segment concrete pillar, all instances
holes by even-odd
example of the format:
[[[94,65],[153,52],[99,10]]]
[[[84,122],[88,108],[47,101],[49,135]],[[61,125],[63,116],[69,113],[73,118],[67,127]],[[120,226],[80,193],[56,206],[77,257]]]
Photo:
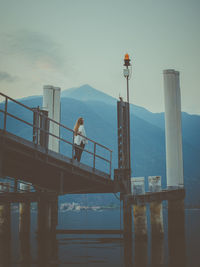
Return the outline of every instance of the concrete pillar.
[[[19,203],[19,231],[20,235],[21,235],[24,237],[26,234],[28,238],[30,235],[30,222],[31,224],[30,217],[30,202],[26,202]],[[31,185],[30,184],[20,183],[20,193],[29,192],[30,190]]]
[[[59,123],[60,123],[60,88],[49,85],[45,85],[43,88],[43,108],[48,111],[48,114],[49,118],[54,120]],[[59,139],[55,138],[57,137],[49,136],[49,149],[55,151],[55,152],[59,152]],[[49,132],[59,137],[60,135],[60,127],[56,124],[52,122],[50,122],[49,127]]]
[[[136,204],[138,205],[133,205],[134,224],[134,227],[135,239],[139,239],[146,240],[147,238],[147,224],[146,209],[146,205],[144,204]],[[145,190],[144,177],[138,177],[136,178],[131,178],[131,188],[132,194],[136,195],[140,195],[145,193]]]
[[[182,141],[181,118],[181,100],[180,93],[179,76],[179,72],[174,70],[169,69],[163,71],[164,77],[164,87],[165,109],[165,127],[166,149],[166,155],[167,187],[176,187],[184,185],[183,176],[183,170],[182,147]]]
[[[162,238],[164,234],[163,221],[163,215],[162,202],[160,201],[154,201],[150,203],[150,205],[151,231],[152,238]],[[161,177],[159,176],[150,176],[148,177],[149,187],[149,191],[152,192],[157,192],[161,191]]]

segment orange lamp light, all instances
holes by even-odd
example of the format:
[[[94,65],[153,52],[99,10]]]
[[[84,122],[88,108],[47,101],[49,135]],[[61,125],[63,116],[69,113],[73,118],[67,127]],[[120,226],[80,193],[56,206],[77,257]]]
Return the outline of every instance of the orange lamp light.
[[[130,63],[130,59],[128,54],[125,54],[124,61],[124,66],[128,66],[127,67],[131,65]]]

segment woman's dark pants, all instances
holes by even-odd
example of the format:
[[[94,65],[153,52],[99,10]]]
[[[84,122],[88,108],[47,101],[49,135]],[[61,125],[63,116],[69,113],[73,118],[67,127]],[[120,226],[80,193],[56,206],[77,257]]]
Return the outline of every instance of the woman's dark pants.
[[[75,154],[74,159],[78,159],[77,160],[79,163],[80,161],[83,150],[85,146],[85,145],[82,141],[80,145],[75,145]]]

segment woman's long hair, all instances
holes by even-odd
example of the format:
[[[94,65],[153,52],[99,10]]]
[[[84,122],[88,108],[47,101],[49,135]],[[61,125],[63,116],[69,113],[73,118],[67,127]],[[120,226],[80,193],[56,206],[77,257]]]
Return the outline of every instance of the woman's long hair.
[[[79,120],[76,121],[76,123],[74,127],[74,131],[76,137],[78,132],[79,126],[83,124],[83,118],[81,117],[77,119]]]

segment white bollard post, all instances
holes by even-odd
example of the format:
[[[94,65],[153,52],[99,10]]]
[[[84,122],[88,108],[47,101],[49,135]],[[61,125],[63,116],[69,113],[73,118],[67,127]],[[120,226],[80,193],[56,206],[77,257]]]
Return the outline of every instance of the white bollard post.
[[[43,108],[48,111],[48,116],[49,118],[54,120],[59,123],[60,123],[60,93],[61,89],[59,87],[55,87],[50,85],[45,85],[43,88]],[[56,152],[59,152],[59,139],[50,135],[49,138],[49,144],[48,148]],[[49,130],[49,132],[59,137],[60,135],[60,129],[59,125],[50,121]]]
[[[163,71],[164,77],[164,85],[165,107],[165,127],[166,149],[166,153],[167,187],[184,187],[183,172],[182,146],[181,111],[181,100],[180,93],[179,76],[179,72],[174,70],[169,69]]]

